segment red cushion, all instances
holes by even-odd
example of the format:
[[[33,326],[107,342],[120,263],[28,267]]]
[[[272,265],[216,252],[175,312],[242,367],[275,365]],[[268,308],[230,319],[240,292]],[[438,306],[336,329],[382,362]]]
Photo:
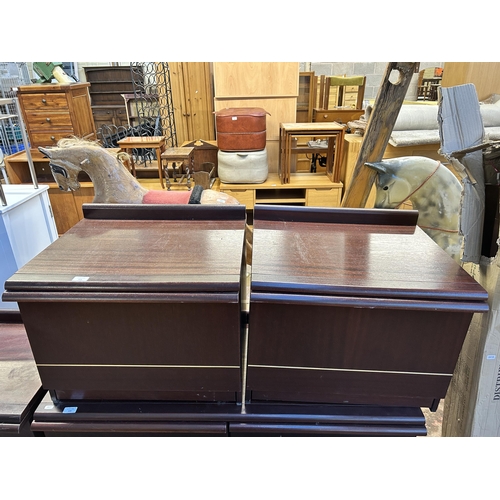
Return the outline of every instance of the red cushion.
[[[143,204],[188,204],[192,191],[170,191],[150,190],[144,195],[143,200]]]

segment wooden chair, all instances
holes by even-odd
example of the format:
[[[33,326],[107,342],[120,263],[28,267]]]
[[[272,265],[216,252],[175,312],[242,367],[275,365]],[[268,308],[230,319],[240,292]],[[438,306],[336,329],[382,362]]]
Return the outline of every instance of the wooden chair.
[[[417,100],[422,100],[437,101],[438,97],[438,87],[440,86],[442,77],[442,68],[436,67],[431,67],[420,71],[417,86]]]
[[[330,109],[350,107],[354,109],[363,109],[363,104],[366,81],[366,76],[330,76],[324,78],[324,89],[322,93],[323,97],[322,108],[326,110]],[[346,98],[348,94],[347,90],[352,90],[352,87],[357,87],[357,92],[356,101],[347,101]],[[336,91],[334,92],[334,87]]]

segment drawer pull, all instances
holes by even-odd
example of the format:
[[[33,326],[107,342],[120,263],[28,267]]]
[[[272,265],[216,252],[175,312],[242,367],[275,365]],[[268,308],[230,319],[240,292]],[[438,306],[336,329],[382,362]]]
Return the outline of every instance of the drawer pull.
[[[51,136],[50,139],[53,141],[55,141],[55,136]]]
[[[46,99],[45,98],[41,98],[43,99],[41,100],[43,104],[46,104]]]
[[[46,118],[46,121],[49,122],[52,120],[50,118]]]

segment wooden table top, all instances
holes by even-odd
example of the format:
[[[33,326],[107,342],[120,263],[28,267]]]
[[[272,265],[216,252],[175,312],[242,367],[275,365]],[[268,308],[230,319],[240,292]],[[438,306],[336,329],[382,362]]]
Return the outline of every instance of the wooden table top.
[[[137,220],[117,219],[83,219],[67,232],[18,271],[6,282],[6,290],[55,292],[64,291],[96,292],[101,291],[140,292],[233,292],[239,290],[241,267],[245,228],[244,207],[223,207],[222,213],[237,211],[242,217],[236,220],[193,219],[154,220],[154,214],[161,214],[166,211],[158,206],[146,206],[130,207],[133,212],[141,209]],[[180,206],[182,211],[193,217],[206,214],[208,209],[200,205]],[[177,209],[172,206],[166,213],[175,213]],[[114,213],[116,205],[109,208]]]
[[[138,137],[127,137],[120,140],[116,143],[122,147],[134,147],[137,145],[145,147],[149,146],[150,147],[160,146],[160,145],[165,143],[166,139],[165,136],[142,136]]]
[[[170,147],[165,150],[161,155],[162,160],[163,159],[173,160],[178,159],[187,159],[193,154],[195,147]]]
[[[412,221],[410,211],[372,210],[374,214],[404,218],[386,225],[380,217],[367,224],[369,211],[360,211],[359,221],[341,216],[356,212],[349,209],[310,209],[306,207],[290,207],[283,209],[261,206],[256,207],[254,214],[253,256],[252,267],[252,292],[284,293],[427,300],[470,301],[485,301],[487,297],[485,290],[457,264]],[[277,213],[275,220],[266,220],[273,212]],[[321,217],[314,219],[314,213],[325,216],[321,222]],[[297,214],[303,214],[304,220],[299,220]],[[342,214],[334,217],[327,214]]]
[[[345,125],[342,125],[336,122],[309,122],[305,123],[281,123],[280,126],[283,131],[291,133],[299,132],[333,131],[341,131],[345,129]]]

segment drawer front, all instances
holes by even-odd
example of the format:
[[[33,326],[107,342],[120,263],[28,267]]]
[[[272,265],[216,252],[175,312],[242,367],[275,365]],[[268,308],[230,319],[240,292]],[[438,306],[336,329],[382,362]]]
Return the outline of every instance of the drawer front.
[[[60,139],[70,137],[74,134],[73,130],[62,131],[41,133],[30,133],[31,143],[32,141],[31,147],[35,148],[39,146],[55,146]]]
[[[344,105],[346,106],[350,106],[355,107],[357,103],[357,95],[353,95],[349,94],[345,96],[344,101]]]
[[[316,114],[315,119],[316,122],[329,122],[334,121],[333,116],[333,112],[329,112],[325,110],[322,110]]]
[[[249,189],[223,189],[221,186],[221,191],[236,198],[241,204],[245,205],[247,209],[253,209],[255,202],[255,190]]]
[[[65,93],[40,93],[38,94],[19,96],[24,110],[41,110],[48,109],[52,111],[63,110],[68,110],[68,105]]]
[[[26,112],[26,119],[31,130],[38,130],[42,131],[47,130],[51,130],[55,128],[64,129],[72,129],[72,123],[69,113],[53,113],[46,111],[42,111],[40,112]]]
[[[336,207],[340,206],[341,192],[341,187],[335,187],[334,188],[324,189],[307,189],[306,194],[306,206],[325,207]]]

